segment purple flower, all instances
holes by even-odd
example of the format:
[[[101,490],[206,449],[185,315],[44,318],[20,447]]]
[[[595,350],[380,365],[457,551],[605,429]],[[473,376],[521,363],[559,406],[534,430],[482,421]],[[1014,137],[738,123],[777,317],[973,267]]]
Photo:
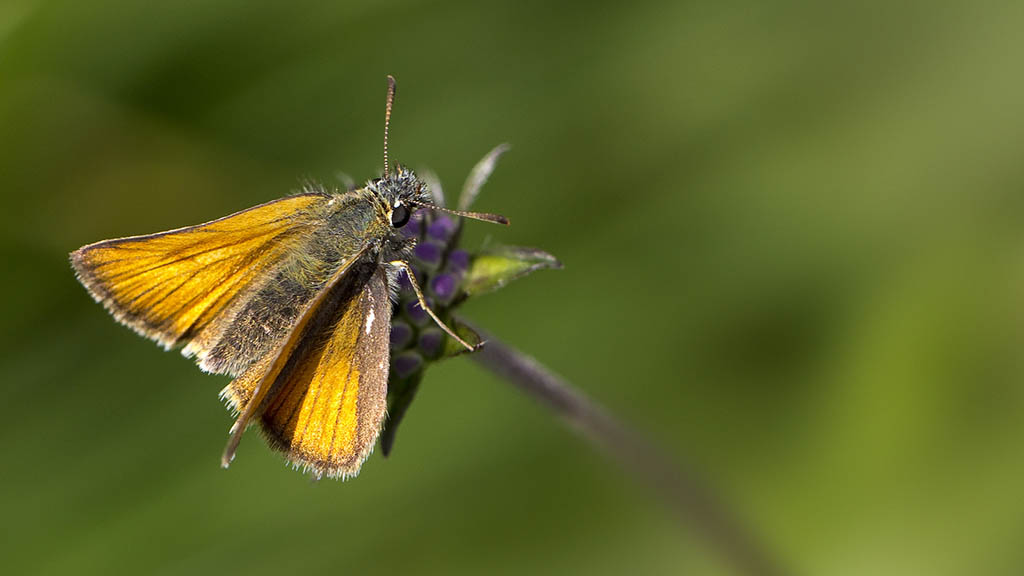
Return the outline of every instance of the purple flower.
[[[450,302],[455,295],[457,290],[458,282],[456,278],[451,274],[446,274],[442,273],[434,276],[429,283],[429,288],[432,295],[440,302],[445,303]]]
[[[427,312],[422,309],[417,300],[413,300],[406,303],[405,308],[406,315],[416,326],[422,326],[432,321]],[[433,305],[429,298],[426,304],[432,308]]]
[[[457,228],[456,222],[444,214],[436,214],[433,220],[429,225],[427,229],[427,234],[430,238],[444,242],[448,240],[453,235]]]
[[[433,359],[439,357],[442,351],[445,335],[440,329],[435,329],[431,328],[423,331],[419,337],[418,348],[424,357]]]
[[[448,266],[451,270],[460,272],[465,270],[469,267],[470,259],[470,255],[467,251],[460,249],[455,249],[448,255]]]
[[[390,334],[390,342],[392,350],[400,350],[406,348],[413,338],[413,328],[403,321],[397,320],[392,322]]]
[[[420,209],[415,211],[402,231],[406,238],[416,240],[409,262],[412,274],[426,295],[426,304],[470,345],[481,342],[480,336],[456,315],[454,309],[466,298],[498,289],[513,280],[539,269],[560,267],[558,261],[543,251],[522,248],[492,247],[471,253],[459,246],[461,220],[439,211]],[[466,348],[456,344],[419,305],[409,276],[404,271],[398,276],[400,299],[393,312],[391,333],[391,368],[388,393],[388,421],[382,433],[381,444],[386,454],[390,450],[398,424],[415,396],[423,373],[429,365],[441,358],[468,352]],[[498,158],[508,147],[503,145],[492,150],[473,170],[463,190],[463,196],[458,203],[459,210],[467,210],[490,174]],[[434,199],[441,205],[444,200]]]
[[[443,246],[429,242],[420,242],[414,249],[414,256],[417,261],[421,263],[427,268],[433,270],[439,266],[442,258]]]
[[[392,361],[392,372],[400,378],[406,378],[419,370],[423,364],[423,359],[418,353],[411,351],[406,351],[394,357]]]

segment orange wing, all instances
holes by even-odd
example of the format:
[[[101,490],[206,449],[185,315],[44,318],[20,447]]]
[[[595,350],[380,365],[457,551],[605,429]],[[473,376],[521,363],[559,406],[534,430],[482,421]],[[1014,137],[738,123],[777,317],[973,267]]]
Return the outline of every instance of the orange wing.
[[[373,264],[359,266],[349,271],[309,313],[308,322],[296,329],[302,332],[277,375],[272,372],[280,360],[258,362],[221,393],[243,414],[234,435],[240,436],[246,414],[257,413],[265,436],[272,447],[286,454],[288,460],[318,476],[347,477],[356,475],[375,444],[385,414],[389,360],[389,338],[391,307],[385,271]],[[224,464],[233,456],[233,444],[229,443]],[[262,396],[257,390],[267,385],[272,392]],[[254,400],[260,406],[248,406]]]
[[[103,241],[83,247],[71,254],[71,261],[79,279],[93,297],[125,325],[169,348],[192,339],[221,315],[235,298],[277,264],[286,253],[300,245],[303,236],[317,221],[317,207],[327,202],[330,197],[324,194],[302,194],[273,201],[205,224],[149,235]]]

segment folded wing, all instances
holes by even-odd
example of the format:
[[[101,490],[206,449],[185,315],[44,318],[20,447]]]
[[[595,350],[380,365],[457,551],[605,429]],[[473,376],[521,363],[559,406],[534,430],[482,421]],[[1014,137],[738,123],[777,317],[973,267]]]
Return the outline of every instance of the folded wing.
[[[223,394],[242,415],[233,434],[239,436],[247,423],[246,413],[257,419],[269,444],[286,455],[287,460],[319,476],[346,477],[357,475],[362,463],[372,450],[385,415],[389,357],[389,337],[391,308],[385,272],[373,262],[353,266],[330,290],[297,328],[301,333],[285,342],[287,359],[267,359],[257,363],[225,389]],[[225,463],[233,456],[234,446],[229,442]]]

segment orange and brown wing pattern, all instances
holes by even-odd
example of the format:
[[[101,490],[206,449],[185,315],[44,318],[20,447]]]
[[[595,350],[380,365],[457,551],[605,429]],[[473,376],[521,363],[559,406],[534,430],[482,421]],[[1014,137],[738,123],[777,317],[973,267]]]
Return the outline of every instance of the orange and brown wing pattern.
[[[285,454],[295,466],[302,466],[317,476],[348,477],[356,475],[375,443],[385,415],[389,358],[389,337],[391,308],[385,271],[375,266],[352,270],[315,313],[266,397],[262,401],[258,418],[269,445]],[[254,387],[268,367],[268,362],[258,362],[245,374],[230,385],[223,393],[241,412],[252,399]]]
[[[101,303],[122,323],[169,348],[192,338],[217,318],[237,296],[301,243],[303,236],[316,221],[319,206],[327,202],[328,196],[320,194],[303,194],[274,201],[204,224],[156,234],[103,241],[83,247],[71,254],[71,261],[80,280],[94,298]]]

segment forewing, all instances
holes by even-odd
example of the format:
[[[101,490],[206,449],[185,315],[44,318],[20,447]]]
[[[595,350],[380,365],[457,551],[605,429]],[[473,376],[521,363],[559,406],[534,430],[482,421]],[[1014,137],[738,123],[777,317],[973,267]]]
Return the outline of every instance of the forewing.
[[[303,329],[303,333],[264,399],[255,392],[256,382],[262,379],[259,373],[271,369],[268,362],[259,362],[224,391],[244,415],[251,402],[259,402],[259,422],[269,444],[286,455],[287,459],[297,466],[302,466],[318,476],[347,477],[357,474],[362,463],[372,450],[385,415],[389,356],[389,337],[391,308],[385,271],[373,263],[351,270],[323,301]]]
[[[156,234],[103,241],[83,247],[70,255],[79,279],[94,298],[108,309],[117,320],[169,348],[188,341],[216,320],[240,294],[280,263],[283,257],[298,246],[317,219],[317,207],[329,201],[325,194],[301,194],[271,202],[204,224]]]

